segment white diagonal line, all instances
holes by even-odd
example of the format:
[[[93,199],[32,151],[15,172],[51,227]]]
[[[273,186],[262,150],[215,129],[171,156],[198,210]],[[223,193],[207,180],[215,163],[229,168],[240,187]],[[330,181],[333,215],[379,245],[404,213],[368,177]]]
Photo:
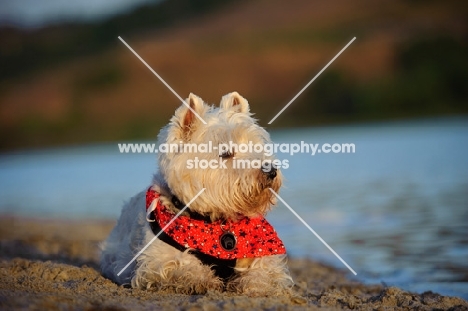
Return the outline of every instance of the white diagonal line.
[[[186,204],[186,206],[179,211],[161,230],[161,231],[148,242],[133,258],[130,262],[128,262],[126,266],[120,270],[120,272],[116,275],[119,276],[130,266],[131,262],[132,263],[154,242],[164,230],[165,230],[187,209],[190,205],[206,188],[203,188],[190,202]]]
[[[269,188],[272,193],[293,213],[316,237],[337,257],[354,275],[358,275],[357,274],[340,256],[322,239],[305,221],[277,194],[273,189]]]
[[[302,88],[299,92],[294,98],[290,100],[288,104],[286,104],[280,112],[278,112],[276,116],[271,119],[268,123],[269,124],[270,124],[282,113],[288,108],[288,106],[292,104],[297,98],[322,72],[340,55],[356,38],[355,36],[335,57],[315,76],[312,80],[310,80],[308,84]]]
[[[185,102],[170,86],[164,79],[147,64],[130,46],[119,36],[118,38],[135,56],[153,73],[170,91],[184,104],[206,125],[207,124],[204,120],[204,119],[200,117],[200,115],[191,108],[188,103]]]

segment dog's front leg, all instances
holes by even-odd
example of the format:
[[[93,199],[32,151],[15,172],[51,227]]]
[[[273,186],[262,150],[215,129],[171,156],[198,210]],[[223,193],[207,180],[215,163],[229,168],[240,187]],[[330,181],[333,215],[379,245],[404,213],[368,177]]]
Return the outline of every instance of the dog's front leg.
[[[292,293],[291,289],[294,284],[288,270],[286,255],[274,255],[257,258],[253,258],[239,259],[236,265],[236,276],[228,282],[227,286],[228,290],[235,292],[239,294],[243,294],[254,297],[257,296],[278,296]]]
[[[209,266],[203,264],[193,255],[187,251],[182,252],[161,241],[156,241],[138,257],[136,270],[132,279],[132,287],[143,288],[145,289],[154,288],[158,290],[167,290],[182,294],[203,294],[210,290],[222,291],[224,286],[222,280],[215,276]]]

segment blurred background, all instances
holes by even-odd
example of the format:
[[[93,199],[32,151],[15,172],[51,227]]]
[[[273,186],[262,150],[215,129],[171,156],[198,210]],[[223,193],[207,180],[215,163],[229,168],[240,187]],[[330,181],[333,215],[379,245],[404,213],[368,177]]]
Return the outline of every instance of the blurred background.
[[[191,92],[216,105],[223,95],[235,90],[247,98],[259,122],[270,131],[275,142],[355,143],[356,154],[278,156],[289,159],[290,168],[284,171],[286,182],[281,196],[358,272],[358,279],[367,282],[383,282],[417,291],[431,290],[468,298],[468,26],[468,6],[462,1],[372,0],[352,1],[265,0],[249,1],[199,1],[101,0],[70,2],[55,0],[17,0],[1,2],[0,10],[0,213],[36,217],[117,219],[123,201],[148,185],[156,168],[155,156],[150,154],[120,155],[115,142],[152,141],[180,104],[177,99],[116,37],[121,36],[184,98]],[[309,257],[343,268],[339,261],[283,207],[279,206],[269,216],[293,257]],[[353,37],[357,39],[270,127],[266,124]]]

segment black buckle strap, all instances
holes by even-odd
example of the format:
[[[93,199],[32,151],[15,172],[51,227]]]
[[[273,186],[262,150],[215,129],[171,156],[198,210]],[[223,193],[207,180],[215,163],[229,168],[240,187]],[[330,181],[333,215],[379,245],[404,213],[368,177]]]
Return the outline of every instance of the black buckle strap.
[[[209,216],[205,216],[196,212],[191,211],[189,207],[187,207],[186,211],[190,216],[190,218],[196,220],[203,221],[206,223],[211,223],[211,219]],[[173,204],[177,209],[182,210],[186,205],[181,201],[174,195],[171,200]]]

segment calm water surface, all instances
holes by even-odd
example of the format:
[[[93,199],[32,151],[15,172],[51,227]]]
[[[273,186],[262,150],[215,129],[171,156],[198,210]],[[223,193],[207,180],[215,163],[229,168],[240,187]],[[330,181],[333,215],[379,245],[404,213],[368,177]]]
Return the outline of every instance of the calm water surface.
[[[304,141],[308,143],[355,143],[355,154],[316,154],[276,155],[281,159],[288,159],[290,167],[284,170],[285,182],[280,194],[337,253],[357,272],[359,280],[371,283],[383,282],[419,292],[430,290],[449,295],[456,295],[468,299],[468,117],[392,123],[370,124],[363,126],[295,129],[271,132],[273,140],[278,143],[291,143]],[[124,201],[149,185],[153,172],[157,169],[155,156],[151,154],[120,154],[116,144],[111,144],[0,155],[0,213],[49,217],[88,218],[117,218]],[[346,269],[320,241],[301,224],[287,208],[280,204],[267,216],[284,241],[291,256],[309,257]]]

